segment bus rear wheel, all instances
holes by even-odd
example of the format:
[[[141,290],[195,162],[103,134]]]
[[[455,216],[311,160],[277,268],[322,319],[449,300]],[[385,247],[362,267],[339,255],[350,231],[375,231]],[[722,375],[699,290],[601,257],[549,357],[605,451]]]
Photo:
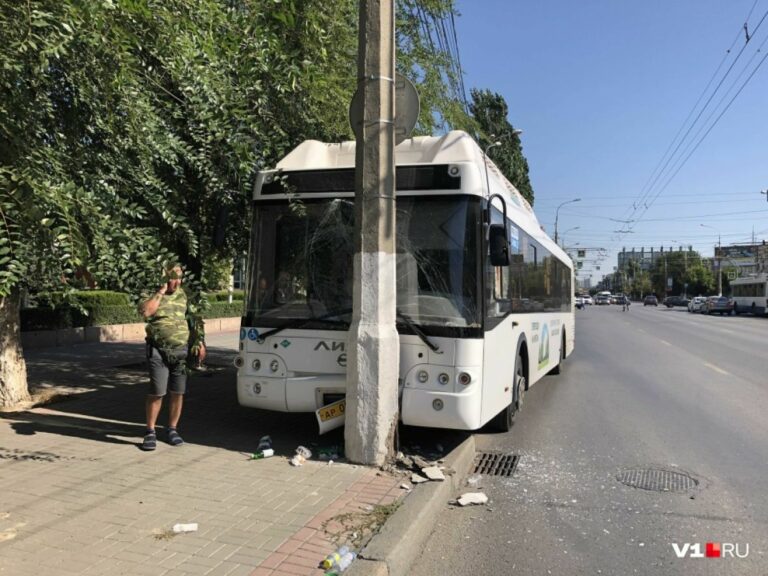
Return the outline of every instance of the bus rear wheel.
[[[517,358],[513,386],[513,395],[511,403],[495,417],[491,420],[490,425],[492,429],[507,433],[512,427],[517,413],[521,410],[527,386],[527,380],[522,356],[520,353]]]
[[[559,360],[557,365],[548,372],[552,375],[557,375],[561,374],[563,364],[565,360],[566,354],[566,339],[564,331],[561,340],[561,346],[559,356]]]

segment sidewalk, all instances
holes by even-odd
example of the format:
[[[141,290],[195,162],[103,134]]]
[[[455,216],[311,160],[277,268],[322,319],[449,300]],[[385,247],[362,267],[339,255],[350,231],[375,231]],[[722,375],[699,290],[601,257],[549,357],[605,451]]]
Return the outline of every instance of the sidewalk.
[[[287,460],[299,444],[316,448],[344,442],[342,429],[318,437],[314,415],[272,413],[239,407],[236,398],[232,360],[237,344],[237,332],[209,336],[209,371],[191,376],[179,430],[188,444],[176,448],[160,442],[154,454],[138,450],[144,428],[143,404],[147,379],[141,343],[97,343],[26,351],[30,385],[77,393],[26,412],[0,414],[0,575],[131,575],[175,576],[208,574],[217,576],[320,575],[319,562],[337,546],[333,540],[365,535],[374,517],[386,516],[387,506],[403,495],[399,478],[366,467],[311,461],[296,469]],[[253,452],[260,436],[272,436],[276,457],[252,462],[243,454]],[[199,523],[198,532],[174,535],[170,530],[175,523]]]

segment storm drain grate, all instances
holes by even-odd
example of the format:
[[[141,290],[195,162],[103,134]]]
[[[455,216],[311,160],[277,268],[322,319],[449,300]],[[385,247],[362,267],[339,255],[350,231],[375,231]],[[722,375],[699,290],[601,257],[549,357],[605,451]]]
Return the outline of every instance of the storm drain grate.
[[[475,459],[475,464],[474,473],[490,476],[512,477],[519,461],[519,455],[491,452],[477,452]]]
[[[688,474],[683,472],[660,469],[633,469],[620,472],[616,477],[618,481],[628,486],[645,490],[665,492],[685,492],[698,486],[698,481]]]

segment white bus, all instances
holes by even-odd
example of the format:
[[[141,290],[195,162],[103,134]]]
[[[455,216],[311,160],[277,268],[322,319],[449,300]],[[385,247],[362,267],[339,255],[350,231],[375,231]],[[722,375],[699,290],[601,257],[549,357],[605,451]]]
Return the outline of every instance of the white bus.
[[[731,292],[734,303],[734,313],[737,314],[749,312],[755,315],[764,315],[768,307],[768,274],[764,273],[753,275],[738,278],[730,282]]]
[[[548,373],[559,373],[561,364],[574,348],[573,268],[571,259],[546,235],[527,201],[503,176],[466,132],[453,131],[441,137],[415,137],[396,147],[396,303],[400,350],[400,418],[405,425],[474,430],[491,421],[497,429],[509,430],[526,390]],[[255,184],[246,301],[239,344],[237,390],[240,405],[284,412],[313,412],[345,396],[347,334],[352,308],[354,237],[355,142],[332,144],[306,140],[271,170],[260,173]]]

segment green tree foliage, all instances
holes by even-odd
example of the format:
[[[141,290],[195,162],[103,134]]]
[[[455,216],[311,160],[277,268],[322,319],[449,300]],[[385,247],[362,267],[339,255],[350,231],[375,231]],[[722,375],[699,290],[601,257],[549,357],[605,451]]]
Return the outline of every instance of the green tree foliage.
[[[397,49],[396,64],[397,70],[417,84],[421,106],[419,118],[414,133],[422,135],[431,135],[438,131],[450,129],[460,129],[472,133],[476,132],[477,126],[465,108],[463,89],[458,63],[449,48],[450,42],[445,31],[445,21],[456,16],[454,0],[399,0],[396,4],[396,35]]]
[[[85,269],[103,287],[132,291],[160,273],[159,262],[179,257],[200,278],[205,261],[245,250],[248,198],[255,171],[274,162],[290,148],[306,138],[334,141],[350,137],[346,109],[356,85],[357,0],[326,2],[319,0],[104,0],[85,3],[77,0],[37,0],[23,3],[3,3],[0,9],[0,81],[4,94],[0,106],[0,294],[5,294],[25,276],[45,287],[51,287]],[[419,27],[415,0],[398,3],[399,68],[415,76],[422,95],[421,131],[431,131],[436,117],[466,122],[442,85],[450,76],[448,63]],[[452,0],[429,0],[429,10],[451,12]]]
[[[534,192],[529,179],[529,171],[527,159],[523,156],[521,141],[513,126],[508,120],[509,109],[506,102],[502,96],[489,90],[482,90],[472,89],[471,96],[470,111],[479,128],[479,142],[484,149],[492,143],[498,141],[501,145],[492,149],[491,156],[494,162],[506,177],[526,199],[532,206],[534,202]]]
[[[288,149],[309,138],[331,141],[351,138],[346,110],[357,83],[357,0],[30,0],[0,2],[0,310],[18,323],[19,288],[72,290],[77,286],[95,286],[137,294],[160,283],[165,262],[182,261],[197,279],[220,284],[219,263],[245,252],[250,193],[255,172],[276,162]],[[451,80],[450,63],[428,40],[415,19],[417,3],[439,13],[452,14],[453,0],[405,0],[398,5],[400,69],[415,77],[421,93],[420,131],[431,131],[437,117],[456,124],[469,121],[459,105],[440,84]],[[207,262],[218,269],[204,275]]]
[[[676,251],[669,251],[656,260],[653,268],[650,273],[653,288],[657,295],[663,296],[667,294],[674,295],[687,293],[689,295],[703,295],[712,294],[715,289],[716,282],[711,271],[703,262],[698,252]],[[667,277],[672,277],[672,287],[667,291]]]

